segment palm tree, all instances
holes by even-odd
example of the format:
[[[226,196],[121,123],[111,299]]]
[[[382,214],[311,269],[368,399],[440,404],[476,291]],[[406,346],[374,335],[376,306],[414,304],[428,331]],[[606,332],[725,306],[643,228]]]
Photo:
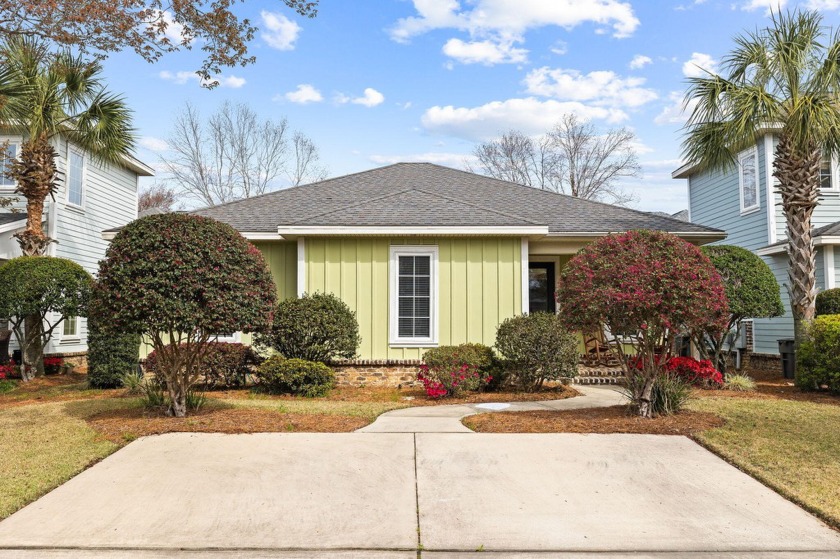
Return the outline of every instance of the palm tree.
[[[122,99],[106,91],[101,80],[102,66],[97,62],[90,62],[66,52],[55,54],[41,41],[13,36],[0,45],[0,57],[4,64],[0,79],[0,125],[7,131],[21,135],[23,139],[18,156],[9,165],[7,176],[16,181],[16,192],[26,199],[27,224],[25,230],[15,235],[24,255],[43,255],[52,240],[44,233],[42,223],[46,196],[54,196],[59,182],[58,161],[59,155],[55,148],[59,135],[87,152],[96,160],[106,163],[116,163],[129,154],[134,146],[134,132],[131,126],[131,113]],[[42,344],[30,344],[31,350],[24,357],[24,366],[35,369],[35,374],[43,374]],[[43,328],[39,316],[32,316],[25,319],[26,335],[38,336]]]
[[[42,223],[44,206],[47,196],[53,196],[60,181],[57,163],[59,155],[55,148],[55,138],[61,134],[70,142],[84,150],[97,160],[108,163],[117,163],[131,152],[134,145],[134,132],[131,125],[131,113],[122,98],[106,91],[101,80],[102,66],[97,62],[90,62],[66,52],[55,54],[43,43],[36,40],[14,37],[0,44],[0,56],[6,68],[6,85],[14,93],[5,97],[0,109],[0,120],[4,129],[21,135],[23,140],[18,157],[12,161],[8,174],[16,183],[16,192],[27,200],[27,225],[25,230],[16,235],[24,255],[43,255],[51,240],[43,232]]]
[[[821,155],[825,153],[840,153],[840,33],[825,28],[817,11],[797,11],[785,13],[772,13],[772,26],[735,38],[735,49],[724,58],[721,73],[691,79],[685,101],[686,107],[695,104],[686,127],[687,132],[683,145],[685,158],[708,168],[732,167],[738,152],[755,144],[759,134],[768,130],[776,130],[779,139],[775,152],[773,176],[777,178],[787,227],[791,308],[794,320],[797,345],[803,338],[807,324],[814,318],[816,289],[815,272],[815,252],[811,236],[811,216],[818,203]]]

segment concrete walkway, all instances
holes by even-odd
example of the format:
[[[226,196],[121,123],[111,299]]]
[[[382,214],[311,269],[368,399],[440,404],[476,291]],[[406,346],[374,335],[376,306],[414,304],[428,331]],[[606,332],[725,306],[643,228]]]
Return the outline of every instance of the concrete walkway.
[[[616,406],[627,402],[619,387],[574,386],[583,395],[576,397],[558,400],[527,402],[467,404],[416,407],[400,409],[382,414],[371,424],[356,431],[364,433],[473,433],[460,422],[464,417],[479,413],[490,413],[494,412],[564,410]]]

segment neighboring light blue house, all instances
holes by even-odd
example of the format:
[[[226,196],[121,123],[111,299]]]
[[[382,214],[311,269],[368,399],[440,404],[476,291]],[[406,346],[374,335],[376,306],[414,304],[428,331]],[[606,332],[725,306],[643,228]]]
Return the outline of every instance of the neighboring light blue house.
[[[716,243],[741,246],[759,254],[768,263],[781,287],[781,295],[786,311],[784,316],[772,319],[755,319],[748,325],[744,345],[755,353],[779,355],[777,339],[793,337],[793,321],[789,306],[785,223],[780,196],[775,187],[776,180],[772,175],[774,154],[778,139],[773,130],[763,130],[757,136],[756,145],[738,154],[736,166],[724,171],[710,171],[689,163],[672,172],[672,178],[688,180],[689,220],[694,223],[725,230],[728,238]],[[840,272],[840,259],[835,263],[835,245],[840,243],[840,178],[837,158],[825,157],[822,164],[822,182],[820,202],[813,215],[814,243],[816,250],[816,282],[819,291],[836,287],[836,278]]]
[[[127,224],[137,217],[138,182],[140,177],[154,175],[153,169],[132,157],[125,157],[119,165],[103,164],[61,137],[53,142],[59,154],[57,162],[60,180],[54,200],[47,198],[44,214],[46,234],[57,241],[49,246],[48,255],[66,258],[78,263],[92,274],[97,274],[99,261],[104,258],[108,243],[101,238],[102,231]],[[85,318],[71,318],[58,328],[45,352],[54,355],[75,356],[87,352],[87,327]],[[0,214],[0,262],[19,256],[20,249],[13,235],[25,227],[26,214],[3,210]],[[19,198],[15,206],[19,211],[25,209],[25,199],[14,193],[15,183],[1,174],[7,162],[0,156],[0,196]],[[22,141],[22,137],[0,133],[0,143],[9,142],[9,155],[16,156]],[[12,348],[17,347],[13,339]]]

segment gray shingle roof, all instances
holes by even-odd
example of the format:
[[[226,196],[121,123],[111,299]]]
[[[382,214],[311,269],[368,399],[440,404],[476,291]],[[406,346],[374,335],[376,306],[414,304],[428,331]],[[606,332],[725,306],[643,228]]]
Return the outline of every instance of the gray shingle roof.
[[[199,210],[194,213],[223,221],[244,232],[276,232],[279,226],[392,226],[396,225],[451,226],[547,226],[550,233],[604,233],[646,228],[677,233],[718,234],[722,231],[668,217],[554,193],[428,163],[399,163],[393,165],[270,193],[260,196]]]

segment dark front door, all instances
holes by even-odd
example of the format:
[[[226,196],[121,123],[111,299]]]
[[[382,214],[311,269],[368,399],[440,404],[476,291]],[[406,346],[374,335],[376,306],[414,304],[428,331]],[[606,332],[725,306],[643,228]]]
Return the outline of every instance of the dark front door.
[[[529,262],[529,313],[542,312],[556,313],[555,288],[555,264],[552,262]]]

